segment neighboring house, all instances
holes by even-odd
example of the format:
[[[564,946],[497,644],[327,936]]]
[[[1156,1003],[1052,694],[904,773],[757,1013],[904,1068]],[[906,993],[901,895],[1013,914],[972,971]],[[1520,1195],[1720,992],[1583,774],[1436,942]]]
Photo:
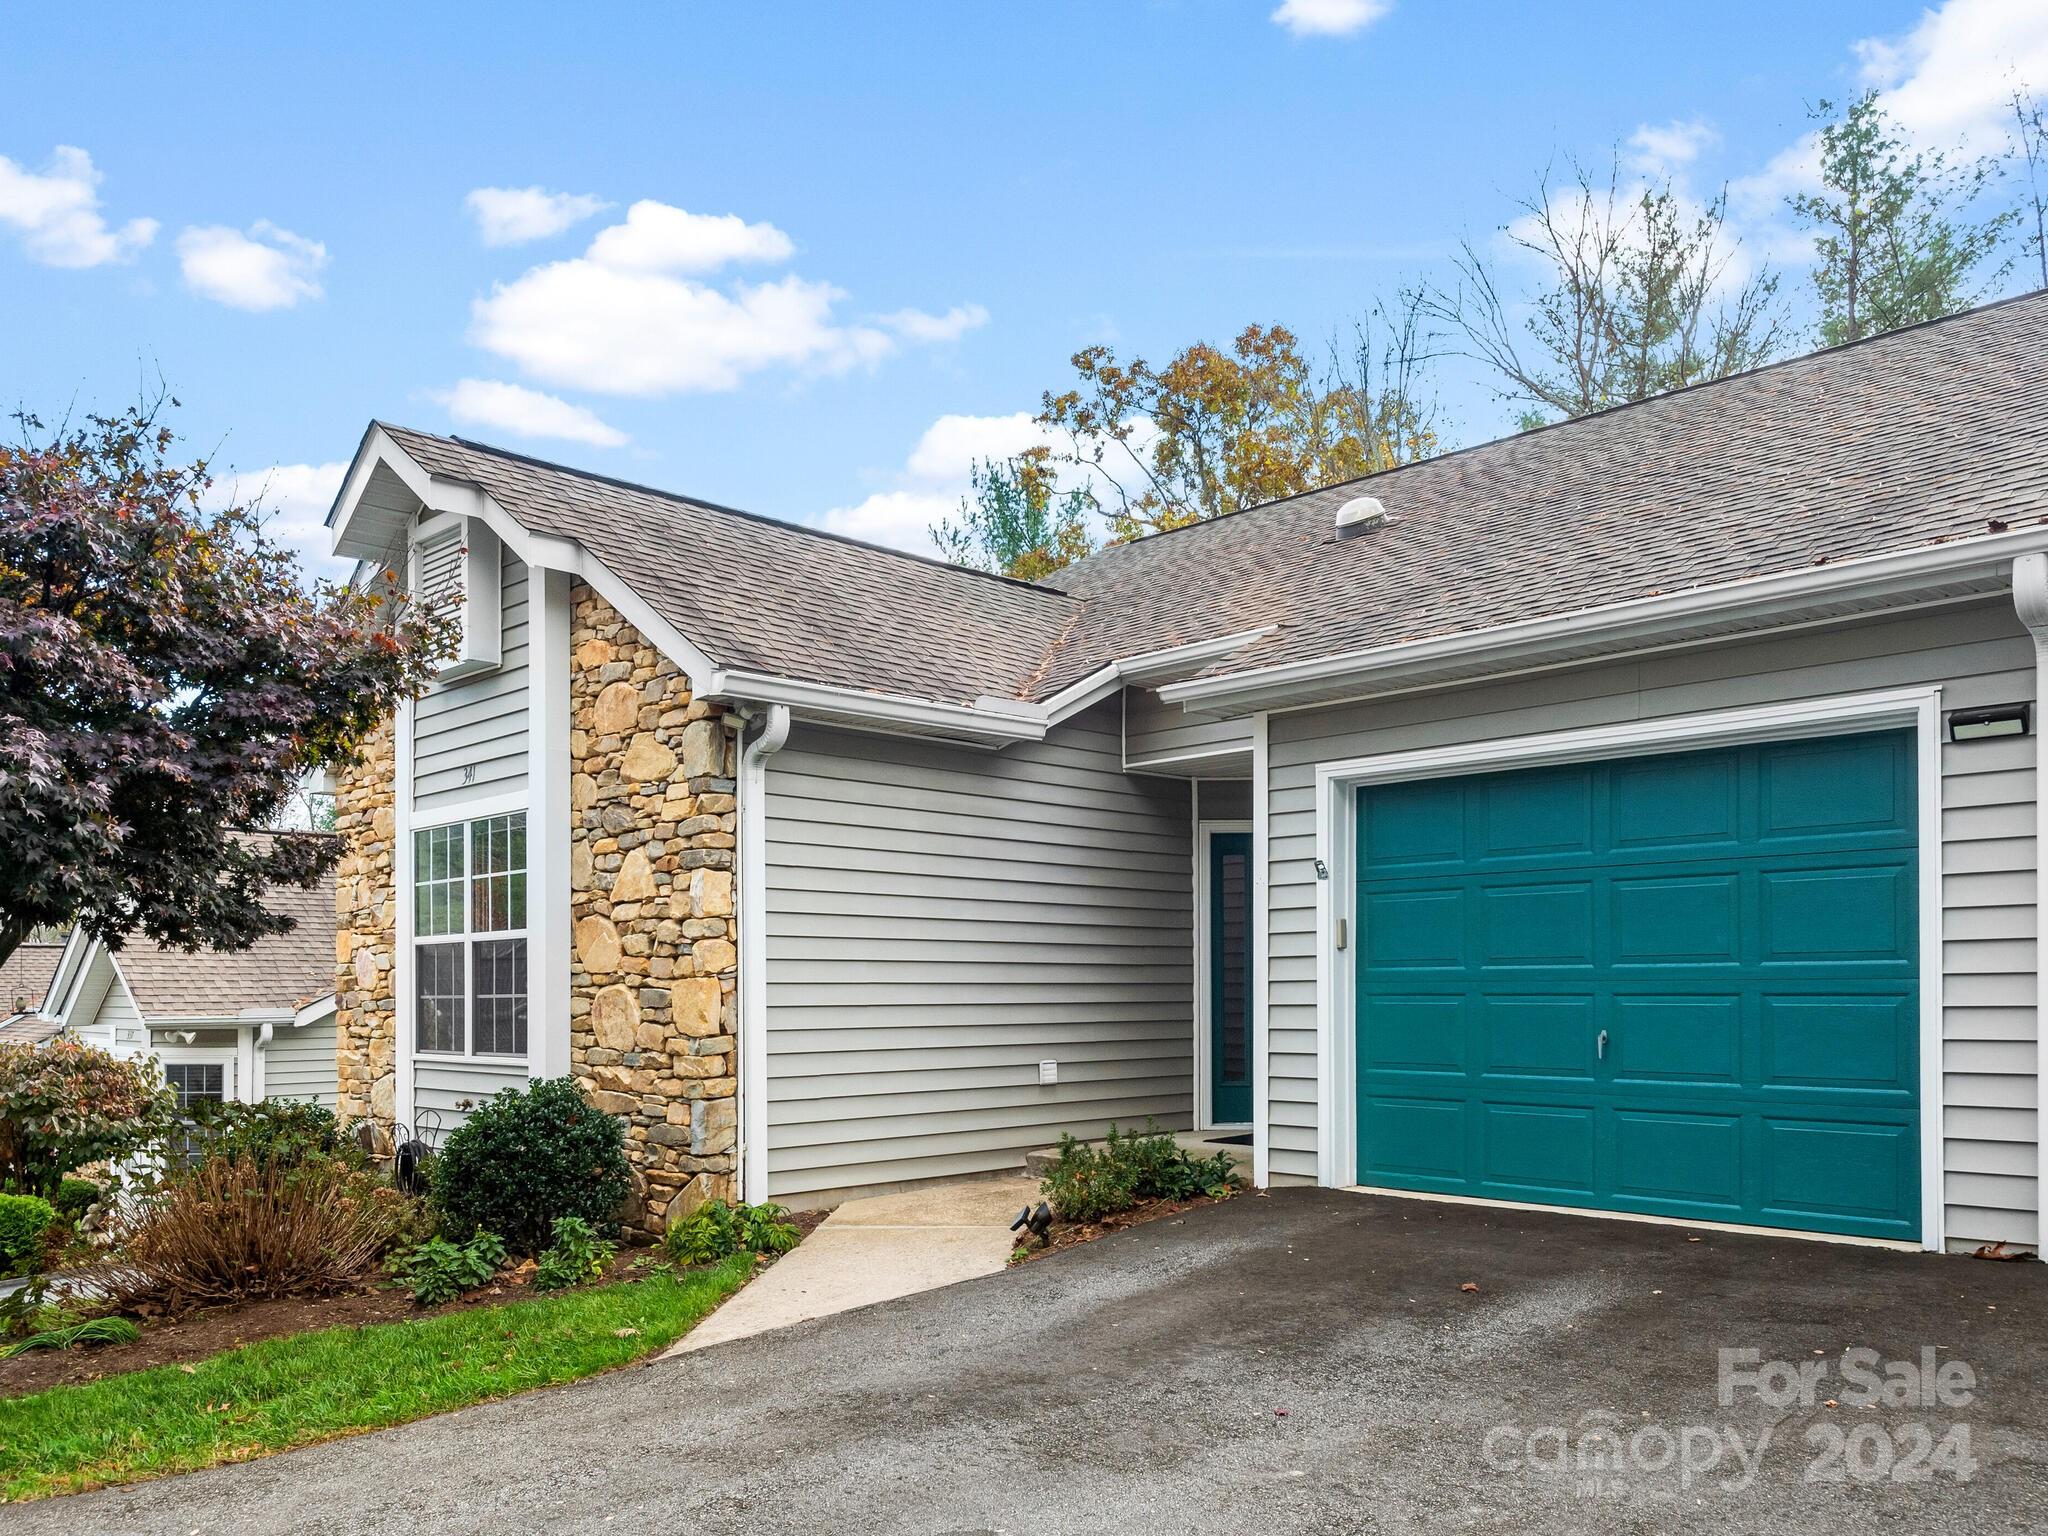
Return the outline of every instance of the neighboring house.
[[[297,925],[289,933],[261,938],[247,950],[186,952],[133,938],[118,951],[74,928],[62,949],[43,1010],[74,1037],[124,1056],[154,1055],[181,1104],[200,1099],[239,1101],[291,1098],[336,1107],[333,939],[334,882],[330,875],[310,888],[274,887],[266,896],[266,906],[292,917]]]
[[[1109,549],[1037,586],[958,569],[469,443],[373,423],[329,518],[336,552],[402,572],[425,601],[461,596],[461,652],[339,787],[342,1112],[449,1122],[501,1085],[570,1072],[627,1125],[648,1228],[708,1192],[823,1204],[849,1191],[1016,1166],[1022,1151],[1117,1122],[1248,1129],[1257,1182],[1366,1186],[1961,1246],[2037,1242],[2041,1184],[2036,701],[2048,622],[2048,296],[2036,295]]]

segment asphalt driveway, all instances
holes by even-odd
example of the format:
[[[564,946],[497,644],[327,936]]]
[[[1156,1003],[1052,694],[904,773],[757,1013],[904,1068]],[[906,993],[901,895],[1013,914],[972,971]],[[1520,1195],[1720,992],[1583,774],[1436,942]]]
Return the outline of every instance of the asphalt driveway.
[[[1194,1212],[1000,1274],[559,1389],[239,1467],[0,1512],[8,1533],[275,1533],[776,1532],[1765,1531],[1993,1532],[2048,1529],[2048,1277],[2042,1268],[1767,1239],[1312,1191],[1288,1191]],[[1890,1363],[1891,1399],[1859,1406]]]

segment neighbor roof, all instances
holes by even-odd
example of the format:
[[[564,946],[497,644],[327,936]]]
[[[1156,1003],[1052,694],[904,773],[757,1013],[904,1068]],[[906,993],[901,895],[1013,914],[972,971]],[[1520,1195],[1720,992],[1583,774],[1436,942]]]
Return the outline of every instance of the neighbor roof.
[[[295,927],[288,933],[265,937],[243,952],[201,950],[196,953],[132,942],[113,956],[140,1012],[147,1018],[231,1018],[256,1010],[290,1012],[335,990],[335,881],[331,872],[310,888],[274,886],[265,894],[265,907],[294,919]]]
[[[1219,675],[1471,631],[1964,537],[2048,514],[2048,290],[1106,549],[1036,585],[1002,579],[454,439],[384,427],[431,474],[478,484],[526,528],[577,540],[722,668],[965,704],[982,695],[1041,700],[1117,659],[1266,628],[1270,632],[1209,666]],[[1384,503],[1391,521],[1355,539],[1335,537],[1335,509],[1365,493]]]
[[[28,942],[22,944],[0,964],[0,1019],[39,1008],[45,1000],[63,949],[63,943]]]

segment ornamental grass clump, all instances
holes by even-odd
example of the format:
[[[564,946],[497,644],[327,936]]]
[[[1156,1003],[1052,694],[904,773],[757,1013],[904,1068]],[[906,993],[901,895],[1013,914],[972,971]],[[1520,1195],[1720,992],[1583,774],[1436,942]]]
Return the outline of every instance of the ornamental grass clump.
[[[247,1155],[210,1157],[168,1178],[118,1218],[108,1289],[121,1306],[151,1303],[172,1311],[241,1299],[330,1294],[356,1289],[372,1279],[386,1255],[420,1233],[425,1217],[417,1202],[343,1160],[319,1157],[295,1163],[279,1159],[262,1162]]]

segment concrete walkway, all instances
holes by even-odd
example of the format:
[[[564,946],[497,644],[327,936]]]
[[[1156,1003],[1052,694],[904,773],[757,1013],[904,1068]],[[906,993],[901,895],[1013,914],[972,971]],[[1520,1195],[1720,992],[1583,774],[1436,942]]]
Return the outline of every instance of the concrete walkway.
[[[944,1286],[1004,1269],[1017,1240],[1007,1229],[1025,1202],[1039,1199],[1037,1180],[1019,1174],[849,1201],[835,1209],[799,1248],[782,1258],[667,1352],[674,1356],[801,1322]]]

